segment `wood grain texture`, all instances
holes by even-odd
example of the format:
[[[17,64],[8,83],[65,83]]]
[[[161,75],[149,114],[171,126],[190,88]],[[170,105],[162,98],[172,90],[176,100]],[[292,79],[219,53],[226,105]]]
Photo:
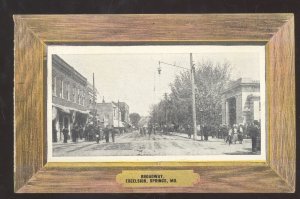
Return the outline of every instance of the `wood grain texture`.
[[[283,177],[291,187],[295,188],[296,157],[296,126],[295,119],[296,121],[295,110],[295,57],[294,34],[294,19],[292,18],[284,24],[268,43],[267,46],[269,53],[268,58],[269,58],[267,82],[269,83],[268,90],[269,114],[270,145],[270,153],[269,164],[279,175]]]
[[[248,14],[199,15],[176,15],[172,14],[162,15],[153,14],[151,15],[82,15],[79,17],[75,15],[23,15],[18,17],[23,19],[31,30],[42,40],[46,42],[85,42],[113,42],[154,41],[193,41],[252,41],[267,41],[277,32],[278,28],[291,17],[287,14],[279,14],[275,15],[269,14],[258,14],[254,15]]]
[[[295,100],[294,23],[292,14],[228,14],[224,15],[22,15],[14,16],[15,24],[15,192],[26,192],[293,192],[295,188],[295,158],[296,154],[295,139]],[[192,169],[200,174],[200,184],[192,188],[172,188],[126,189],[115,183],[115,176],[124,169],[136,169],[137,165],[142,169],[149,169],[149,163],[130,163],[115,165],[96,163],[82,163],[74,166],[70,163],[57,163],[45,165],[46,161],[46,112],[45,108],[46,90],[45,62],[46,46],[50,44],[79,44],[88,45],[103,44],[112,45],[125,43],[129,44],[156,43],[181,44],[185,43],[198,44],[209,42],[218,44],[223,41],[229,43],[244,42],[248,44],[263,42],[267,48],[267,65],[266,69],[267,79],[267,111],[269,138],[269,148],[268,159],[266,163],[256,162],[249,163],[241,162],[230,163],[220,162],[185,163],[179,164],[174,163],[172,169]],[[158,169],[170,169],[170,165],[158,162],[151,165]]]
[[[15,86],[14,90],[15,116],[15,161],[14,159],[15,172],[14,176],[15,180],[15,190],[17,190],[27,182],[39,169],[43,167],[44,149],[43,143],[45,132],[43,125],[44,123],[44,81],[45,81],[43,73],[44,71],[42,58],[44,45],[24,24],[21,20],[15,20],[15,63],[14,82]]]
[[[282,192],[290,192],[291,190],[286,185],[286,183],[267,166],[256,166],[252,167],[246,166],[241,166],[219,167],[214,166],[210,167],[185,167],[185,169],[191,169],[200,174],[200,182],[193,187],[170,187],[126,188],[117,183],[115,179],[117,174],[121,173],[122,170],[133,169],[131,168],[68,168],[45,168],[39,171],[27,184],[18,191],[21,193],[31,192],[40,193],[50,192],[68,193],[72,192],[79,193],[101,193],[144,192],[150,192],[163,193],[170,192],[193,193],[197,192],[201,193],[240,192],[263,192],[261,193],[273,192],[277,193]],[[148,166],[147,168],[138,168],[141,170],[148,170]],[[177,167],[170,169],[181,169]],[[157,168],[158,171],[163,168]]]

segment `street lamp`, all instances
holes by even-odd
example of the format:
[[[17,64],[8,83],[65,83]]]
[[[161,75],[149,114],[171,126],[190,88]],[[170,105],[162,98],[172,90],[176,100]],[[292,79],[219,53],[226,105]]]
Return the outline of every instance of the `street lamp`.
[[[192,110],[193,122],[193,126],[194,134],[193,139],[196,140],[197,135],[197,131],[196,114],[195,96],[195,68],[193,62],[192,53],[190,53],[190,69],[185,67],[179,66],[174,64],[170,64],[165,62],[159,61],[158,73],[160,76],[161,72],[161,64],[163,64],[179,68],[187,70],[190,70],[191,79],[192,91]]]
[[[161,70],[160,61],[159,61],[158,74],[160,75],[161,74]]]

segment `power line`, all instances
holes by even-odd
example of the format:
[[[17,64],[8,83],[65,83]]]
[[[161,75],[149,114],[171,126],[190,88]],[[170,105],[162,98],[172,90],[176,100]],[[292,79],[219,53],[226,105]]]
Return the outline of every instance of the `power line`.
[[[167,65],[179,68],[189,70],[191,69],[184,67],[173,64],[171,64],[161,61],[159,61],[159,64],[162,63],[166,65]]]

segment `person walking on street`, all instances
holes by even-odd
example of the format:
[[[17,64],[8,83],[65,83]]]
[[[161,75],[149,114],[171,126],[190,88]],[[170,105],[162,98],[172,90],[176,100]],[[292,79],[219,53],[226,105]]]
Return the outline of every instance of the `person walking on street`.
[[[188,123],[187,128],[188,138],[191,139],[192,132],[191,127]]]
[[[238,128],[236,124],[235,125],[234,123],[233,128],[232,143],[236,144],[236,143],[238,140],[238,129],[236,128]]]
[[[99,144],[100,138],[100,127],[98,126],[95,132],[95,135],[97,144]]]
[[[238,139],[240,144],[244,143],[243,142],[243,128],[242,124],[239,125],[238,134]]]
[[[257,150],[256,146],[257,144],[257,136],[259,131],[258,126],[255,122],[253,124],[252,122],[248,128],[249,133],[251,137],[252,143],[252,152],[256,152]]]
[[[208,126],[206,125],[205,124],[203,128],[204,140],[207,141],[208,141]]]
[[[119,132],[116,128],[115,129],[113,125],[111,131],[112,142],[114,143],[115,142],[115,138],[116,134]]]
[[[65,126],[62,131],[63,132],[64,142],[65,143],[67,143],[67,140],[69,131]]]
[[[228,141],[229,145],[232,144],[232,139],[233,131],[233,127],[229,128],[228,134],[226,142]]]
[[[104,134],[106,143],[109,143],[109,136],[110,130],[108,124],[104,130]]]
[[[149,139],[150,139],[152,131],[152,129],[151,125],[148,125],[148,133]]]

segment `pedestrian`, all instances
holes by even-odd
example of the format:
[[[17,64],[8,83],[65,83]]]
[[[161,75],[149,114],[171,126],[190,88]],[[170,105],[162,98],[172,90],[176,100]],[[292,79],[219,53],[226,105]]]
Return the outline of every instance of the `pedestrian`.
[[[256,152],[257,150],[257,138],[259,131],[258,125],[256,121],[253,122],[253,124],[252,122],[248,128],[249,133],[251,137],[252,143],[252,152]]]
[[[148,127],[148,132],[149,140],[152,132],[152,128],[150,124]]]
[[[62,131],[63,132],[64,142],[65,143],[67,143],[68,135],[69,131],[65,126]]]
[[[236,143],[238,140],[238,129],[236,123],[235,125],[234,123],[233,128],[232,143],[236,144]]]
[[[115,141],[115,137],[118,133],[119,135],[119,131],[116,127],[115,129],[113,125],[111,131],[112,142],[114,143]]]
[[[83,126],[81,124],[79,127],[79,137],[81,141],[83,137]]]
[[[75,133],[76,129],[76,127],[77,126],[73,125],[71,131],[71,136],[72,142],[75,142],[75,137],[76,131]]]
[[[208,141],[208,126],[206,125],[205,124],[203,128],[204,140],[207,141]]]
[[[100,127],[98,126],[95,132],[95,136],[97,144],[99,144],[100,138]]]
[[[243,142],[243,128],[241,123],[238,130],[238,139],[240,144],[244,143]]]
[[[58,130],[57,132],[55,124],[52,124],[52,140],[53,142],[57,142],[57,134]]]
[[[191,139],[192,132],[191,127],[188,123],[187,128],[188,138]]]
[[[106,143],[109,143],[109,135],[110,131],[109,126],[108,124],[104,130],[104,134]]]
[[[79,132],[79,127],[80,126],[76,125],[75,130],[75,137],[74,137],[76,144],[78,142]]]
[[[228,141],[229,145],[232,143],[233,128],[234,127],[230,127],[228,131],[228,135],[226,140],[226,144]]]

